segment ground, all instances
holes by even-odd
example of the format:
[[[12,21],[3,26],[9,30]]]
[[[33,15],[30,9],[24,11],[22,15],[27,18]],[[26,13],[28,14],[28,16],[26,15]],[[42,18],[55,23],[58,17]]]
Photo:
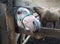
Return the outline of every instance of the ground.
[[[41,39],[42,40],[38,40],[34,38],[30,38],[28,42],[26,43],[29,44],[60,44],[60,40],[59,39],[46,37],[45,40]]]

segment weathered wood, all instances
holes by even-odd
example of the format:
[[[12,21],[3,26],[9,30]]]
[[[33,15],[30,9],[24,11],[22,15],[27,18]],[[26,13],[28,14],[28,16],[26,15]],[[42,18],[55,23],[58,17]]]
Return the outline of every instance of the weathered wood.
[[[4,9],[4,4],[0,3],[0,44],[9,44],[8,33],[7,27],[6,24],[6,20],[5,22],[6,18],[5,20]]]
[[[7,28],[9,31],[9,44],[16,44],[16,38],[15,31],[14,20],[12,8],[13,4],[13,0],[8,0],[8,1],[5,6],[5,14],[6,20]]]
[[[59,38],[60,40],[60,29],[50,28],[44,28],[46,27],[42,28],[41,33],[49,37]]]
[[[55,38],[60,39],[60,29],[51,28],[41,27],[41,30],[40,31],[35,33],[31,33],[28,31],[23,31],[25,30],[20,28],[20,33],[24,33],[28,35],[30,35],[36,38],[36,39],[40,39],[47,36],[47,37],[51,37]]]
[[[0,0],[1,3],[7,3],[7,0]]]
[[[7,24],[7,28],[9,32],[9,44],[16,44],[16,39],[15,38],[16,38],[16,35],[15,35],[15,26],[14,26],[14,19],[12,15],[10,15],[11,13],[11,12],[7,14],[7,5],[5,5],[5,17],[6,17],[6,24]],[[9,7],[11,7],[9,6]],[[12,8],[11,8],[12,9]],[[9,15],[8,14],[9,14]]]

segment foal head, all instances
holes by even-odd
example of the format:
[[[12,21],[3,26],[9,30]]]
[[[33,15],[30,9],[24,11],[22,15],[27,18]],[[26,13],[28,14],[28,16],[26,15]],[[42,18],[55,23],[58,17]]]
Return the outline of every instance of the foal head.
[[[24,7],[20,7],[19,9],[18,7],[16,18],[18,27],[24,28],[25,30],[29,30],[30,32],[34,32],[40,29],[41,25],[41,23],[37,17],[38,16],[33,15],[33,13],[31,12],[32,11]]]

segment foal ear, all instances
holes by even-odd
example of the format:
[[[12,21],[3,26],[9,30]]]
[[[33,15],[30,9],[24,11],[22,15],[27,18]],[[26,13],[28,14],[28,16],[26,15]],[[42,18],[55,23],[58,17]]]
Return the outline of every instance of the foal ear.
[[[44,9],[41,7],[33,7],[33,9],[38,15],[41,20],[41,14],[42,14]]]

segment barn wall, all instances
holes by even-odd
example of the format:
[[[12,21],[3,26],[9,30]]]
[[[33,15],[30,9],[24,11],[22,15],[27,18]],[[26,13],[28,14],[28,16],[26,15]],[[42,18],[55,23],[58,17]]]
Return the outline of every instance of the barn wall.
[[[60,0],[21,0],[16,0],[16,4],[17,6],[22,5],[23,5],[27,4],[23,2],[26,1],[24,2],[28,1],[26,2],[29,3],[31,5],[32,3],[32,7],[34,5],[43,6],[41,7],[46,7],[50,8],[51,7],[60,8],[59,4],[60,6]]]

